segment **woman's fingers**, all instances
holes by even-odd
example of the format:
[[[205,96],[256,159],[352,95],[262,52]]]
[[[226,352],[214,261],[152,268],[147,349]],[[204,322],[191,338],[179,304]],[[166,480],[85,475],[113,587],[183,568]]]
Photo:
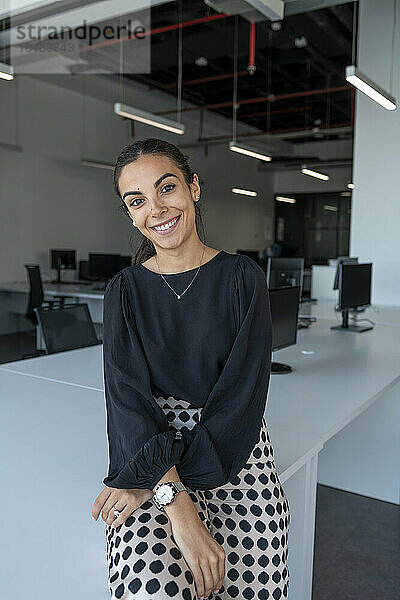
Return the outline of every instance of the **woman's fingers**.
[[[93,518],[97,520],[98,517],[105,503],[112,492],[111,488],[105,487],[95,500],[93,506],[92,510],[92,514]]]
[[[127,503],[125,499],[122,494],[111,494],[111,495],[104,504],[102,512],[102,517],[105,523],[110,524],[117,517],[113,514],[113,510],[122,510],[126,507]]]
[[[131,495],[132,490],[119,489],[106,487],[96,499],[92,510],[92,514],[95,519],[99,516],[100,512],[105,523],[111,524],[115,517],[112,510],[124,510],[130,500],[134,499],[134,495]]]
[[[214,585],[214,575],[212,571],[212,566],[209,562],[201,564],[201,568],[203,576],[205,590],[204,590],[203,594],[205,598],[208,598],[210,594],[213,590],[218,578],[216,578]]]
[[[120,525],[138,508],[147,500],[151,498],[153,494],[152,490],[148,489],[119,489],[106,487],[96,499],[92,511],[92,515],[96,520],[101,512],[104,522],[109,525],[116,527]],[[121,513],[118,517],[114,514],[113,510],[117,510]]]
[[[210,570],[211,576],[211,583],[209,589],[206,584],[206,598],[213,591],[218,592],[222,586],[225,573],[225,553],[222,547],[218,546],[216,551],[209,554],[209,561],[208,565]]]
[[[190,564],[190,569],[192,573],[194,579],[196,591],[198,599],[203,598],[205,594],[205,586],[202,569],[201,570],[200,565],[197,561]]]
[[[226,554],[223,548],[221,546],[219,550],[218,571],[218,581],[216,589],[216,591],[219,591],[223,584],[223,582],[225,575],[225,568]]]
[[[110,511],[109,519],[107,521],[108,524],[115,528],[124,523],[131,513],[136,509],[132,506],[127,505],[125,508],[121,508],[115,507]],[[120,511],[120,514],[117,516],[113,514],[114,509]]]

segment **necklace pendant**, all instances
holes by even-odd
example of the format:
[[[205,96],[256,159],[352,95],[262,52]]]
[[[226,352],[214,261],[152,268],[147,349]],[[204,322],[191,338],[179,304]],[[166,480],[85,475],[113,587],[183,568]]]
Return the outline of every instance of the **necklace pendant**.
[[[177,299],[181,299],[181,295],[177,295]]]

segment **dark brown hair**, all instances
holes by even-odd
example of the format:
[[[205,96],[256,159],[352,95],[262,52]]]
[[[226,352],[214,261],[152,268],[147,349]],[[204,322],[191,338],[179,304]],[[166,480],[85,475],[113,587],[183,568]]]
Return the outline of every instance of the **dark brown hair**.
[[[120,153],[116,161],[113,177],[115,192],[122,201],[120,207],[124,214],[128,216],[131,224],[129,211],[125,203],[122,199],[118,186],[121,173],[123,167],[135,161],[143,155],[158,155],[165,156],[175,163],[177,167],[181,171],[188,186],[193,182],[193,175],[194,175],[189,164],[188,157],[184,156],[178,147],[166,141],[155,138],[148,138],[143,140],[139,140],[126,146]],[[140,263],[155,255],[156,251],[154,245],[151,240],[139,232],[142,237],[139,246],[133,242],[133,238],[130,239],[130,244],[133,257],[132,264]],[[199,202],[195,202],[195,221],[197,232],[201,227],[202,233],[203,243],[205,243],[204,229],[201,212],[199,206]]]

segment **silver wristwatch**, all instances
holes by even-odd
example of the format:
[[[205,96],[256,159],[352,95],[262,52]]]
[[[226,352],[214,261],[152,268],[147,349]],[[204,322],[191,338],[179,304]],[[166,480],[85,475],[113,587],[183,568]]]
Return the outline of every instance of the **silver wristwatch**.
[[[174,501],[177,494],[181,491],[187,490],[185,486],[181,481],[176,481],[174,482],[165,482],[158,485],[155,490],[152,498],[153,502],[158,509],[164,511],[164,507]]]

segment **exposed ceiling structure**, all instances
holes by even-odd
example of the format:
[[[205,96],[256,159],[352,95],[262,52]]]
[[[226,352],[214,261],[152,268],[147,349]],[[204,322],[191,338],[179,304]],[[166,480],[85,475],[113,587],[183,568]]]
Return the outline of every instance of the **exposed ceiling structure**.
[[[242,123],[258,129],[262,133],[289,135],[292,143],[325,139],[344,139],[352,136],[354,92],[344,77],[345,66],[351,62],[353,10],[353,2],[309,12],[304,12],[273,22],[264,18],[254,25],[254,74],[249,73],[251,23],[242,16],[238,16],[237,119]],[[183,2],[183,54],[182,91],[183,99],[197,105],[183,110],[210,110],[230,118],[233,113],[234,48],[235,16],[217,12],[205,4],[192,0]],[[172,27],[152,36],[151,75],[138,75],[134,79],[176,95],[178,79],[177,56],[178,17],[176,4],[168,3],[152,9],[152,28]],[[174,113],[163,113],[175,118]]]
[[[237,73],[237,121],[249,128],[249,140],[271,136],[295,144],[313,141],[351,139],[353,132],[354,88],[345,81],[345,66],[351,63],[354,2],[334,2],[327,0],[232,0],[185,0],[181,2],[164,2],[157,0],[151,3],[151,74],[124,74],[125,79],[132,79],[176,97],[178,90],[178,35],[182,23],[182,113],[199,111],[200,123],[208,110],[232,120],[234,104],[234,77]],[[52,14],[71,8],[93,5],[96,0],[65,0],[61,2],[42,3],[39,9],[16,15],[13,24]],[[94,48],[84,56],[90,70],[108,54],[115,60],[121,41],[116,39],[104,46]],[[237,70],[235,71],[234,51],[235,31],[237,32]],[[177,119],[176,110],[158,113],[173,119]],[[214,140],[204,140],[200,131],[198,142],[212,143]]]

